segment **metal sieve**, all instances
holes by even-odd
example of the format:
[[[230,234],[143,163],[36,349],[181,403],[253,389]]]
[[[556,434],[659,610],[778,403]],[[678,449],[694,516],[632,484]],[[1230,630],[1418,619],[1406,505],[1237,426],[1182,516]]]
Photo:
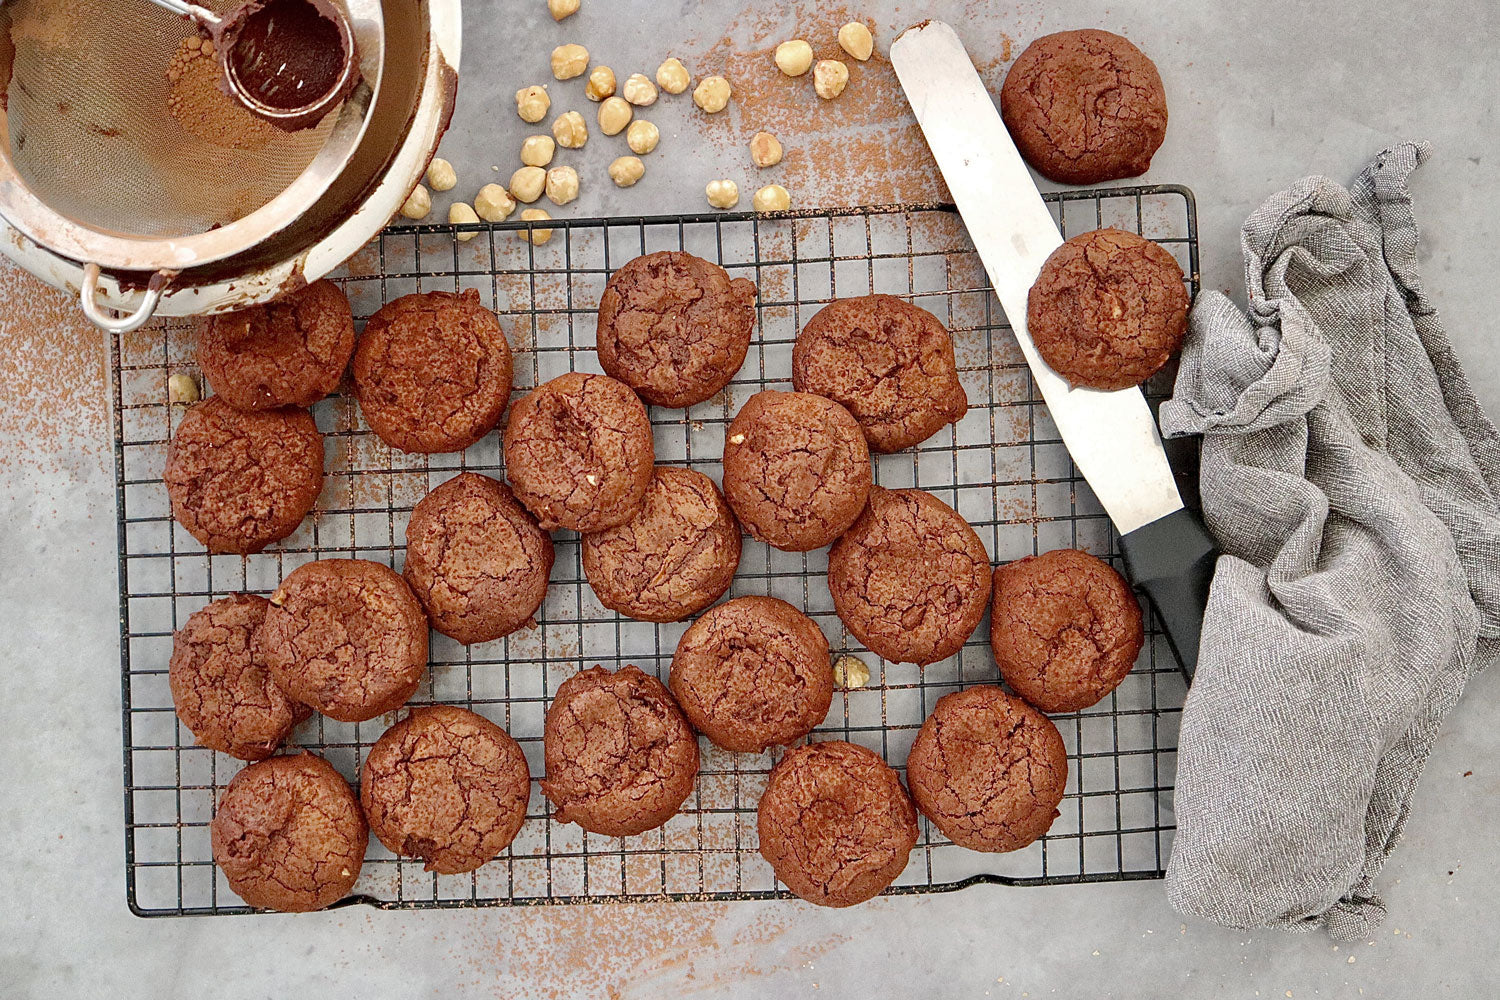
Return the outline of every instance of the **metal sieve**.
[[[86,315],[108,330],[130,330],[150,319],[162,291],[179,272],[250,250],[293,224],[333,183],[358,147],[378,91],[384,59],[384,21],[380,0],[338,0],[353,25],[363,78],[337,113],[304,132],[286,132],[253,118],[216,89],[216,61],[184,49],[196,29],[189,21],[142,0],[13,0],[0,6],[0,217],[36,244],[86,267],[81,299]],[[102,272],[147,291],[139,310],[127,317],[108,317],[94,300]],[[222,12],[233,0],[217,0],[204,6]]]

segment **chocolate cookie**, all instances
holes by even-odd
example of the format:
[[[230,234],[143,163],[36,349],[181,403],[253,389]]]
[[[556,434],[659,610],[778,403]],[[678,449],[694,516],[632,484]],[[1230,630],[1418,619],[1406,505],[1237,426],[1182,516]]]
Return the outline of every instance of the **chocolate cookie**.
[[[1023,848],[1044,834],[1055,820],[1067,779],[1067,754],[1057,727],[1040,712],[996,686],[979,686],[942,696],[922,726],[912,746],[907,763],[907,780],[917,806],[951,842],[975,851],[1006,852]]]
[[[1159,370],[1181,345],[1186,328],[1189,300],[1181,268],[1173,256],[1161,246],[1126,231],[1102,228],[1071,238],[1049,256],[1028,296],[1028,327],[1035,345],[1049,366],[1073,385],[1114,391],[1138,385]]]
[[[334,719],[347,722],[364,721],[402,706],[416,689],[427,664],[428,623],[421,606],[402,577],[382,564],[356,559],[326,559],[305,564],[286,576],[273,594],[260,634],[261,651],[274,679],[289,696]]]
[[[355,333],[350,303],[337,284],[321,279],[278,300],[242,310],[200,318],[197,324],[197,357],[200,368],[216,394],[238,409],[257,410],[289,405],[308,407],[336,389],[354,349]]]
[[[633,518],[615,527],[582,536],[581,562],[587,580],[603,606],[638,620],[664,622],[681,620],[712,604],[730,587],[741,554],[741,530],[712,480],[702,473],[682,468],[658,466],[654,472],[643,507]]]
[[[355,794],[337,770],[321,757],[305,752],[294,756],[281,756],[250,764],[233,777],[220,800],[210,828],[212,855],[235,893],[250,906],[292,912],[319,910],[346,896],[359,876],[368,841],[368,829]]]
[[[705,613],[682,635],[673,658],[669,683],[674,696],[695,728],[725,750],[758,753],[773,745],[787,745],[811,732],[826,717],[831,703],[833,688],[828,642],[817,624],[790,604],[772,597],[748,596],[729,601]]]
[[[287,408],[254,412],[237,410],[219,397],[211,397],[188,409],[169,445],[164,475],[174,518],[212,553],[252,554],[293,533],[317,500],[323,484],[323,441],[311,416],[303,409]]]
[[[1002,117],[1021,153],[1031,165],[1048,178],[1065,184],[1089,184],[1144,174],[1164,138],[1168,117],[1163,85],[1155,64],[1125,38],[1105,31],[1088,29],[1061,32],[1035,39],[1016,60],[1003,83],[1000,102]]]
[[[970,526],[954,509],[923,490],[888,490],[874,486],[867,507],[849,531],[833,545],[829,556],[828,583],[839,618],[866,647],[888,660],[926,665],[955,654],[978,626],[991,593],[990,566],[983,544]]]
[[[1131,670],[1144,642],[1141,608],[1131,588],[1115,569],[1088,553],[1063,548],[1010,563],[994,570],[994,601],[991,620],[991,645],[1001,675],[1012,690],[1045,713],[1076,712],[1092,705],[1114,690]]]
[[[847,530],[864,507],[872,484],[870,457],[864,434],[854,417],[838,402],[811,393],[764,391],[750,397],[727,429],[723,458],[725,492],[730,505],[751,535],[780,550],[807,551],[828,545]]]
[[[872,450],[890,453],[916,445],[965,415],[968,400],[958,378],[953,342],[945,326],[928,311],[886,294],[836,300],[813,315],[796,339],[793,351],[793,383],[796,390],[825,396],[844,405],[859,422]]]
[[[353,357],[353,374],[357,399],[366,422],[384,442],[403,451],[420,453],[457,452],[469,447],[498,425],[509,399],[512,376],[512,354],[496,315],[481,305],[478,292],[470,288],[459,294],[434,292],[406,295],[386,304],[368,320]]]
[[[523,750],[503,729],[474,712],[454,706],[441,705],[414,709],[409,716],[387,730],[370,750],[361,771],[360,799],[372,831],[387,848],[398,855],[423,859],[426,870],[448,875],[472,871],[494,858],[513,841],[524,821],[530,790],[530,776]]]
[[[517,403],[509,417],[504,444],[506,471],[517,498],[537,517],[544,531],[565,528],[586,533],[616,527],[638,514],[645,501],[655,460],[652,430],[644,405],[627,385],[606,376],[573,372],[544,383]]]
[[[807,744],[790,750],[772,770],[758,807],[759,850],[781,881],[797,896],[816,904],[839,908],[868,900],[888,887],[904,870],[918,838],[916,812],[896,773],[874,751],[844,741]]]
[[[555,806],[554,817],[558,823],[576,823],[587,831],[610,836],[629,836],[660,826],[676,813],[694,788],[699,762],[697,739],[663,684],[631,665],[612,673],[599,665],[576,674],[561,685],[545,717],[544,748],[547,777],[540,782],[543,792]]]
[[[406,531],[405,579],[422,604],[434,628],[465,645],[493,640],[514,632],[529,622],[544,600],[554,559],[553,542],[502,482],[474,473],[463,473],[431,490],[413,509]]]
[[[746,278],[731,279],[723,268],[685,252],[665,251],[637,257],[612,274],[601,298],[596,337],[598,357],[605,372],[632,387],[647,403],[669,407],[685,407],[706,400],[725,387],[744,362],[755,321],[755,284]]]
[[[270,604],[262,597],[235,593],[194,612],[174,636],[168,676],[175,710],[180,721],[192,732],[198,744],[244,760],[259,760],[270,756],[295,727],[310,715],[309,707],[290,700],[269,675],[255,637]]]

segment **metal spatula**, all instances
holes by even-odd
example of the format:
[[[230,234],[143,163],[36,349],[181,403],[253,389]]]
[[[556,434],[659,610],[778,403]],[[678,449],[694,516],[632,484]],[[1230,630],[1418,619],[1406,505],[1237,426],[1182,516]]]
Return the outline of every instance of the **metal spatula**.
[[[1215,544],[1196,515],[1184,508],[1148,404],[1138,388],[1109,392],[1072,388],[1039,356],[1027,330],[1027,296],[1045,260],[1063,242],[1059,230],[958,36],[948,24],[928,20],[905,31],[890,48],[891,61],[1003,307],[1049,411],[1072,458],[1121,534],[1121,547],[1130,576],[1154,601],[1172,648],[1189,675],[1195,669],[1204,608],[1217,554]]]

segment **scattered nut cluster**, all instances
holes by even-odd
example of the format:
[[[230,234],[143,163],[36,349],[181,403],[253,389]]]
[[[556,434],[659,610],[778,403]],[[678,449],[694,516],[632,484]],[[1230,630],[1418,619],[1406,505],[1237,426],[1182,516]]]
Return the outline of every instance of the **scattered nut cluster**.
[[[557,146],[570,149],[581,148],[586,143],[588,136],[587,126],[581,114],[576,111],[568,111],[553,121],[552,132]]]
[[[545,194],[555,205],[562,206],[576,199],[580,189],[580,180],[575,168],[566,165],[553,168],[547,171],[545,177]]]
[[[814,89],[818,96],[826,100],[832,100],[843,92],[849,80],[849,70],[843,62],[836,60],[819,60],[814,68]]]
[[[589,74],[585,89],[585,95],[590,101],[598,102],[615,94],[616,90],[616,76],[610,67],[601,65],[593,69]]]
[[[858,657],[846,654],[839,657],[833,665],[834,683],[841,688],[850,689],[862,688],[870,682],[870,672],[868,666]]]
[[[533,85],[516,91],[517,112],[520,118],[529,123],[535,123],[541,121],[546,115],[551,105],[550,97],[542,86]]]
[[[709,205],[716,208],[732,208],[738,203],[739,197],[738,185],[731,179],[719,179],[708,182],[705,192]]]
[[[600,129],[606,136],[613,136],[624,130],[633,118],[633,109],[627,101],[616,95],[604,100],[601,104],[597,116]]]
[[[759,189],[753,197],[752,202],[753,207],[756,212],[765,212],[784,211],[790,208],[790,195],[786,188],[777,184],[772,184]]]
[[[693,91],[693,99],[696,105],[705,112],[711,114],[721,112],[727,107],[732,91],[729,82],[721,76],[714,75],[704,78]]]
[[[658,97],[658,88],[643,74],[636,73],[627,78],[622,88],[622,95],[626,101],[633,105],[640,107],[650,106],[655,103]]]
[[[478,223],[480,220],[474,208],[465,202],[455,202],[449,207],[447,220],[451,224],[469,224]],[[461,242],[468,242],[478,234],[473,231],[455,233],[455,238]]]
[[[627,144],[634,153],[644,155],[653,151],[659,143],[660,135],[658,127],[652,123],[643,119],[639,119],[632,122],[627,130],[626,137]]]
[[[419,220],[424,218],[431,212],[431,197],[427,188],[419,183],[409,195],[400,210],[401,214],[408,219]]]
[[[200,397],[200,390],[197,382],[192,376],[182,373],[176,373],[169,376],[167,384],[168,392],[168,399],[170,404],[191,404],[197,402]]]
[[[556,143],[553,137],[542,135],[534,135],[526,138],[523,142],[520,154],[520,158],[523,164],[529,166],[544,167],[550,164],[555,152]]]
[[[559,46],[553,49],[550,60],[551,70],[555,78],[561,81],[575,78],[582,75],[586,71],[589,61],[589,52],[584,46],[574,43]]]
[[[517,200],[529,204],[541,197],[545,189],[548,172],[537,166],[523,166],[512,174],[509,185],[510,194]]]
[[[783,147],[779,140],[770,133],[762,131],[754,135],[749,143],[752,161],[758,168],[767,168],[779,164],[783,157]]]
[[[790,77],[802,76],[811,68],[813,61],[813,49],[807,41],[800,39],[795,39],[780,43],[775,50],[773,58],[776,65],[781,72]]]
[[[621,188],[633,186],[644,175],[644,163],[636,156],[623,156],[615,159],[608,168],[609,175],[615,184]]]
[[[580,0],[548,0],[547,5],[552,17],[557,21],[565,19],[578,11],[580,7]]]
[[[861,22],[849,22],[842,26],[837,33],[837,39],[841,48],[854,59],[861,62],[867,61],[872,56],[874,44],[872,34],[867,26]]]
[[[426,179],[432,190],[440,192],[446,192],[456,186],[457,180],[456,173],[451,163],[445,159],[435,157],[431,162],[426,173]]]
[[[656,82],[663,91],[675,95],[684,92],[690,84],[690,76],[684,65],[679,59],[672,57],[664,61],[658,68],[656,74]]]
[[[510,216],[516,208],[516,203],[506,188],[498,184],[490,183],[482,187],[476,196],[474,203],[475,212],[483,220],[489,222],[501,222]]]
[[[519,238],[534,245],[541,245],[547,243],[551,238],[554,231],[550,228],[532,228],[517,231]],[[520,220],[528,222],[533,222],[551,219],[551,215],[546,210],[533,208],[521,211]]]

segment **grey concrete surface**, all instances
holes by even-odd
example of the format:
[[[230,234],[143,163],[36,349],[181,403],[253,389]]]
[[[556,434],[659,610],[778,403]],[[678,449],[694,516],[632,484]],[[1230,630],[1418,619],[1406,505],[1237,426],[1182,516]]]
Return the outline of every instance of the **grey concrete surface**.
[[[1281,997],[1493,997],[1493,928],[1500,917],[1500,771],[1496,750],[1500,676],[1477,678],[1438,742],[1403,842],[1381,880],[1391,917],[1370,941],[1338,946],[1322,936],[1227,930],[1182,920],[1166,906],[1159,882],[1044,889],[975,888],[955,894],[879,901],[844,912],[791,903],[384,913],[357,909],[322,915],[144,921],[124,906],[113,487],[98,399],[76,415],[89,434],[17,432],[5,440],[0,485],[0,670],[0,769],[6,776],[0,822],[0,995],[9,997],[602,996]],[[1490,2],[1149,2],[1142,0],[994,3],[871,1],[847,9],[874,21],[881,50],[896,27],[932,15],[953,20],[998,86],[1004,37],[1020,45],[1045,30],[1095,25],[1125,32],[1159,62],[1171,101],[1172,127],[1149,179],[1185,183],[1198,193],[1206,286],[1241,290],[1237,224],[1269,192],[1311,171],[1346,180],[1385,143],[1430,138],[1438,153],[1414,181],[1427,281],[1485,405],[1500,412],[1500,368],[1492,348],[1500,297],[1495,194],[1500,191],[1500,59],[1494,47],[1500,16]],[[555,26],[540,1],[467,3],[464,87],[445,153],[459,168],[462,193],[511,168],[523,133],[509,95],[522,84],[546,80],[546,53],[560,41],[581,40],[618,70],[651,72],[664,55],[708,61],[721,34],[739,49],[843,20],[826,5],[583,0],[583,14]],[[734,175],[753,191],[744,157],[713,137],[681,98],[652,111],[664,137],[637,189],[617,193],[602,177],[613,150],[598,136],[575,158],[586,184],[572,214],[698,211],[707,178]],[[794,139],[805,154],[840,167],[864,133],[881,141],[879,123],[841,127],[830,109]],[[847,203],[877,182],[806,164],[794,193],[800,205]],[[0,339],[33,304],[11,281],[0,309]],[[897,197],[931,196],[909,171],[892,170]]]

